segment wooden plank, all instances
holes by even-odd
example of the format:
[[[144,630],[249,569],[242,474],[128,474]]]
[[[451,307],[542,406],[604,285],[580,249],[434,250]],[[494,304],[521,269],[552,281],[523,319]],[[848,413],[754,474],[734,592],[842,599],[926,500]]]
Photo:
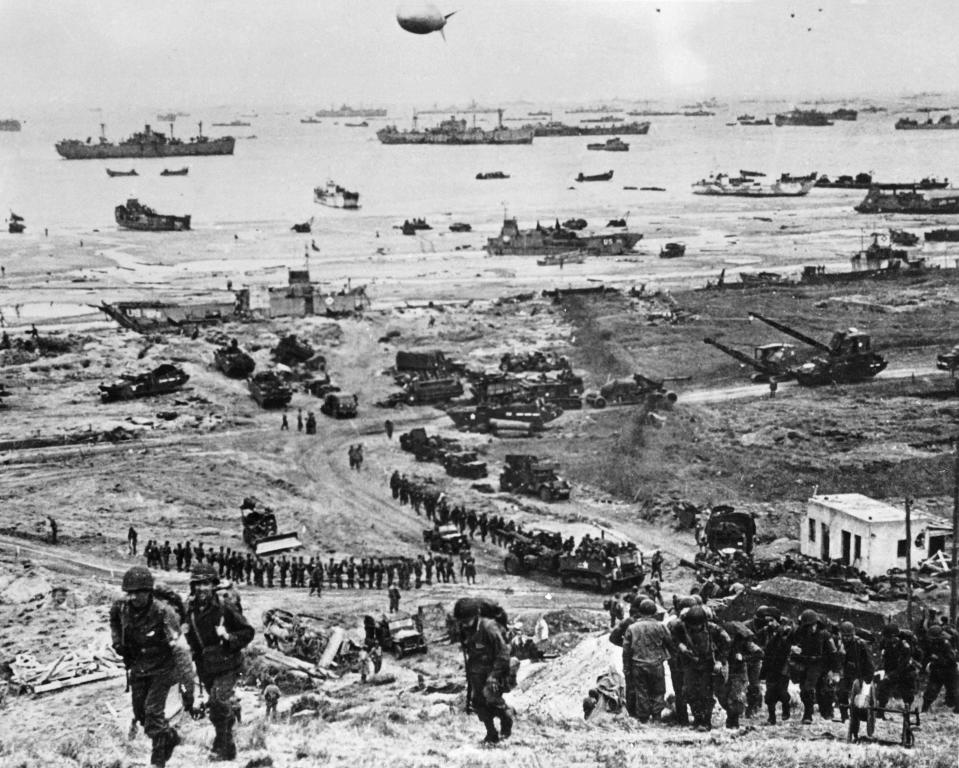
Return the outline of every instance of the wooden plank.
[[[117,671],[102,671],[63,680],[47,683],[42,685],[32,686],[33,693],[38,694],[55,691],[75,686],[113,678],[118,676]]]

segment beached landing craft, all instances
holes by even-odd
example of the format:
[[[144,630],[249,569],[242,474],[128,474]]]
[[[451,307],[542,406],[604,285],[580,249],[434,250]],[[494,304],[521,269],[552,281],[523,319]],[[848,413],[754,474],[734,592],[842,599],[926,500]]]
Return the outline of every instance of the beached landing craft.
[[[314,201],[319,204],[329,207],[348,209],[354,210],[359,208],[359,193],[350,191],[337,184],[332,180],[328,180],[325,187],[320,186],[314,187]]]
[[[701,180],[692,185],[693,194],[706,195],[752,197],[795,197],[807,195],[815,185],[815,176],[798,178],[785,177],[773,182],[763,182],[753,176],[730,177],[726,174],[719,174],[714,177]]]
[[[643,237],[641,233],[617,230],[582,235],[559,225],[558,221],[554,226],[544,228],[538,224],[535,229],[519,230],[516,219],[508,218],[504,222],[499,236],[488,239],[486,250],[491,255],[532,255],[541,256],[553,254],[583,253],[594,255],[621,255],[631,251]]]
[[[140,203],[136,198],[127,199],[126,204],[115,206],[115,219],[120,228],[141,231],[184,231],[190,229],[191,215],[180,216],[159,214],[153,209]]]

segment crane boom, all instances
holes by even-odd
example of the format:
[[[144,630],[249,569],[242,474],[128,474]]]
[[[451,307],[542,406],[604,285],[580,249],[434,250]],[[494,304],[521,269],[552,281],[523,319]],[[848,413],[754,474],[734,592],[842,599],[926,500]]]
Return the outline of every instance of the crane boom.
[[[740,362],[753,368],[764,375],[773,376],[783,373],[771,366],[765,365],[752,357],[740,351],[725,345],[709,337],[705,337],[704,342],[722,351]]]
[[[749,315],[750,320],[754,318],[794,338],[827,353],[833,352],[829,346],[786,325],[766,317],[758,313],[750,312]]]

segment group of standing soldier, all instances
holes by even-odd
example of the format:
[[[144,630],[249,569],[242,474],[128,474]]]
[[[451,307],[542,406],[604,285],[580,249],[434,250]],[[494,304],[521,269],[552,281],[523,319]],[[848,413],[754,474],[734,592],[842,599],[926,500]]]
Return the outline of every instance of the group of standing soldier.
[[[911,708],[918,686],[918,670],[925,668],[928,675],[921,711],[927,712],[944,688],[946,705],[959,713],[959,673],[957,669],[958,632],[946,622],[928,621],[918,634],[887,623],[873,649],[851,622],[845,621],[836,626],[809,608],[794,622],[774,607],[761,606],[750,621],[718,621],[699,595],[674,597],[672,612],[662,621],[655,601],[639,596],[632,601],[629,615],[611,631],[610,642],[622,647],[627,712],[644,723],[659,720],[665,707],[665,661],[668,665],[675,697],[674,722],[704,731],[711,729],[715,702],[726,712],[726,728],[739,728],[743,717],[752,717],[765,702],[769,725],[791,718],[789,683],[799,684],[803,724],[811,724],[816,708],[823,720],[832,720],[836,706],[843,722],[850,718],[850,734],[856,738],[864,713],[854,705],[855,696],[881,672],[876,697],[881,717],[891,698],[899,699],[905,709]]]

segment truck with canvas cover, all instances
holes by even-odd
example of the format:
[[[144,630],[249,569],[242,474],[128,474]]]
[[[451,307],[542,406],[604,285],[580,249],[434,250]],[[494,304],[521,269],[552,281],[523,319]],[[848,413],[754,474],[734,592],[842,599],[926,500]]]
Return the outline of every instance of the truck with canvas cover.
[[[560,556],[559,569],[561,581],[564,586],[578,586],[597,590],[604,593],[616,592],[641,585],[645,576],[640,554],[635,549],[622,551],[615,554],[606,554],[599,551]]]
[[[357,410],[358,400],[357,395],[350,393],[338,392],[328,393],[320,409],[321,413],[337,419],[354,418],[357,416]]]
[[[505,458],[506,465],[499,479],[500,490],[538,496],[544,502],[570,499],[570,484],[556,473],[557,466],[554,462],[541,460],[535,456],[516,454],[507,454]]]
[[[747,555],[751,555],[753,551],[753,543],[756,533],[756,524],[754,518],[748,513],[735,511],[733,507],[726,505],[717,505],[712,507],[711,512],[704,525],[703,534],[706,545],[710,550],[717,552],[728,550],[738,550]]]
[[[471,548],[470,541],[467,535],[461,533],[456,525],[446,524],[423,530],[423,539],[430,550],[445,554],[456,555]]]
[[[254,552],[258,556],[265,556],[298,548],[302,545],[296,532],[278,533],[275,512],[258,498],[250,496],[243,499],[240,507],[244,541]]]
[[[181,388],[191,378],[183,370],[171,364],[161,364],[152,371],[136,375],[121,375],[120,379],[109,385],[99,385],[101,401],[105,403],[123,400],[127,400],[173,392]]]

